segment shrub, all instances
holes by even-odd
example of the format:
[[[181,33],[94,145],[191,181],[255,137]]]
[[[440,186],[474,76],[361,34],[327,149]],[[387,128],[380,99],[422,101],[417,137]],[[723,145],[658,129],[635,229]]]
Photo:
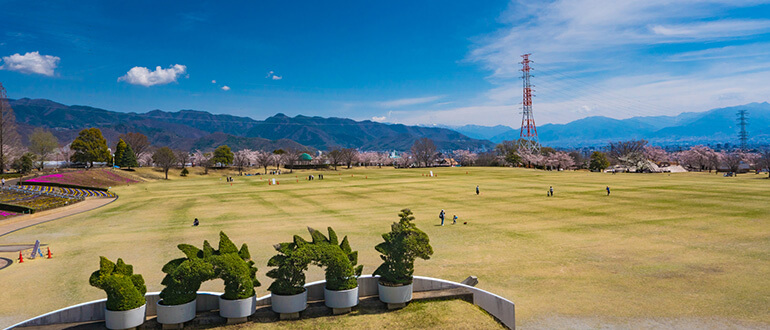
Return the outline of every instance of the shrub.
[[[337,236],[333,229],[329,226],[328,231],[329,236],[328,238],[318,231],[311,228],[308,228],[313,240],[312,245],[314,263],[325,268],[326,288],[330,290],[349,290],[357,287],[357,277],[361,275],[363,267],[362,264],[356,267],[357,261],[357,251],[352,251],[348,241],[347,235],[342,242],[338,244]]]
[[[309,243],[295,234],[293,242],[276,244],[274,247],[279,253],[271,258],[268,262],[268,266],[277,268],[268,271],[266,275],[271,278],[275,279],[268,289],[271,293],[279,295],[293,295],[301,293],[305,291],[305,273],[311,260],[314,251],[311,246],[308,246]]]
[[[201,283],[214,278],[214,267],[203,258],[203,251],[191,245],[181,244],[177,247],[187,256],[184,258],[180,258],[169,261],[162,270],[166,275],[160,283],[166,287],[161,291],[160,296],[164,305],[179,305],[187,303],[194,300],[201,285]]]
[[[257,270],[250,258],[248,246],[244,243],[239,250],[224,232],[220,232],[219,250],[214,250],[208,242],[204,240],[203,255],[204,259],[213,265],[214,273],[214,277],[222,279],[225,283],[225,291],[221,298],[231,300],[244,299],[255,295],[254,287],[262,285],[256,279]]]
[[[189,172],[187,168],[183,168],[180,174],[182,176],[186,176],[190,173]]]
[[[113,263],[103,256],[100,259],[100,269],[92,273],[89,280],[90,285],[101,289],[105,291],[107,295],[107,299],[106,306],[108,310],[115,311],[125,311],[140,307],[146,303],[145,299],[146,287],[142,276],[138,274],[133,274],[133,266],[124,263],[122,259],[118,258],[117,263]]]
[[[380,275],[380,282],[384,285],[396,286],[399,285],[407,285],[412,283],[414,268],[414,262],[416,258],[429,259],[433,252],[432,248],[429,243],[429,239],[427,234],[417,228],[415,224],[410,222],[415,219],[410,209],[402,209],[399,215],[400,221],[391,225],[391,231],[382,235],[384,242],[377,245],[375,249],[382,254],[381,257],[384,261],[375,271],[372,275]]]

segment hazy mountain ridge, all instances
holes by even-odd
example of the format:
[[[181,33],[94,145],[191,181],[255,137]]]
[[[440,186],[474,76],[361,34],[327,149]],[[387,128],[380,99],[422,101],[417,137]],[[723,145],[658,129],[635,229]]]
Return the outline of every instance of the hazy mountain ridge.
[[[770,143],[770,103],[764,102],[709,110],[704,112],[688,112],[673,116],[634,117],[622,120],[599,116],[587,117],[565,124],[546,124],[538,127],[539,140],[544,145],[560,147],[600,146],[612,141],[635,139],[647,139],[652,143],[662,145],[712,143],[738,143],[737,137],[739,129],[736,117],[737,110],[744,109],[749,111],[748,130],[751,144]],[[492,136],[489,140],[496,143],[506,140],[514,140],[519,138],[519,129],[512,128],[505,132]],[[454,128],[461,132],[465,132],[467,126],[472,126],[472,131],[483,131],[483,126],[468,125]],[[499,129],[499,125],[494,127],[486,127],[490,132]]]
[[[280,113],[261,121],[250,118],[192,110],[184,110],[173,112],[154,110],[144,113],[127,113],[77,105],[69,106],[43,99],[28,99],[8,100],[16,114],[19,130],[24,138],[36,127],[48,128],[62,141],[72,141],[81,129],[92,127],[99,127],[112,146],[122,132],[140,132],[148,136],[151,143],[185,150],[200,149],[209,150],[220,144],[228,144],[235,149],[247,148],[269,150],[281,148],[305,148],[325,150],[331,147],[346,147],[367,150],[408,150],[415,140],[424,137],[432,139],[440,150],[468,149],[472,150],[490,148],[494,144],[485,140],[473,139],[448,129],[386,124],[369,121],[356,121],[344,118],[328,118],[303,116],[289,117]]]

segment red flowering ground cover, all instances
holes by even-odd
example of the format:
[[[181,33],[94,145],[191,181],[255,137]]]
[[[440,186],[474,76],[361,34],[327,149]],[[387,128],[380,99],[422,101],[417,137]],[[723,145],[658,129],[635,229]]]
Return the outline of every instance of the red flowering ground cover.
[[[93,169],[89,170],[84,170],[52,174],[42,176],[27,180],[23,182],[49,182],[74,185],[90,187],[95,187],[104,188],[138,182],[114,172],[106,169]]]

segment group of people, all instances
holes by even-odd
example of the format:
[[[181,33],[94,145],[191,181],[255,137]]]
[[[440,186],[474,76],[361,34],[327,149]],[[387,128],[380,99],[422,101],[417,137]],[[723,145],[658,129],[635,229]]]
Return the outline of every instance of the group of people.
[[[309,175],[308,178],[308,180],[313,180],[315,179],[315,175]],[[323,174],[318,174],[318,178],[319,180],[323,180],[324,179]]]
[[[439,215],[439,217],[441,221],[441,226],[445,225],[444,224],[445,216],[445,211],[442,209]],[[453,217],[453,223],[451,224],[456,224],[458,217],[459,216],[455,215]]]
[[[229,176],[225,179],[227,179],[227,182],[234,182],[234,178],[233,177],[229,177]]]
[[[279,175],[281,174],[281,170],[279,169],[277,170],[273,170],[268,173],[271,175]]]

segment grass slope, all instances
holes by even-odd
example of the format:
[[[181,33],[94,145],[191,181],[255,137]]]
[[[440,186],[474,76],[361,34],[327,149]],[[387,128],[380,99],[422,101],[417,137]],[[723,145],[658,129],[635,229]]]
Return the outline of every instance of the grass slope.
[[[421,176],[428,170],[360,169],[325,172],[326,180],[302,180],[309,172],[280,176],[280,185],[270,186],[260,177],[238,177],[231,186],[220,172],[201,177],[197,169],[189,176],[113,188],[121,198],[104,208],[20,231],[0,238],[0,244],[40,242],[50,244],[55,259],[16,264],[0,272],[0,326],[62,307],[104,297],[104,293],[87,285],[88,274],[98,268],[98,255],[114,259],[121,257],[145,277],[149,291],[160,291],[163,263],[183,255],[174,247],[181,242],[200,246],[205,238],[216,244],[218,231],[224,230],[236,244],[248,243],[263,286],[256,290],[263,296],[271,280],[264,276],[275,243],[288,241],[295,233],[309,239],[305,226],[321,229],[332,225],[339,235],[348,235],[365,273],[371,273],[381,262],[374,248],[404,206],[414,210],[417,225],[430,235],[435,254],[431,260],[416,262],[416,274],[459,281],[472,274],[481,280],[478,286],[515,301],[518,325],[543,324],[543,319],[569,317],[620,320],[655,318],[721,319],[763,325],[770,325],[770,209],[770,181],[749,173],[733,179],[706,173],[660,174],[611,174],[580,172],[552,172],[505,168],[435,168],[436,178]],[[470,224],[438,227],[438,212],[444,208],[450,221],[453,214]],[[223,291],[221,280],[204,283],[203,290]],[[311,267],[307,281],[323,279],[322,269]],[[201,219],[201,227],[190,227],[194,217]],[[555,197],[545,197],[550,185],[555,189]],[[605,185],[612,187],[612,196],[606,196]],[[476,197],[474,187],[479,184],[482,194]],[[144,172],[142,177],[156,176],[156,172]]]

